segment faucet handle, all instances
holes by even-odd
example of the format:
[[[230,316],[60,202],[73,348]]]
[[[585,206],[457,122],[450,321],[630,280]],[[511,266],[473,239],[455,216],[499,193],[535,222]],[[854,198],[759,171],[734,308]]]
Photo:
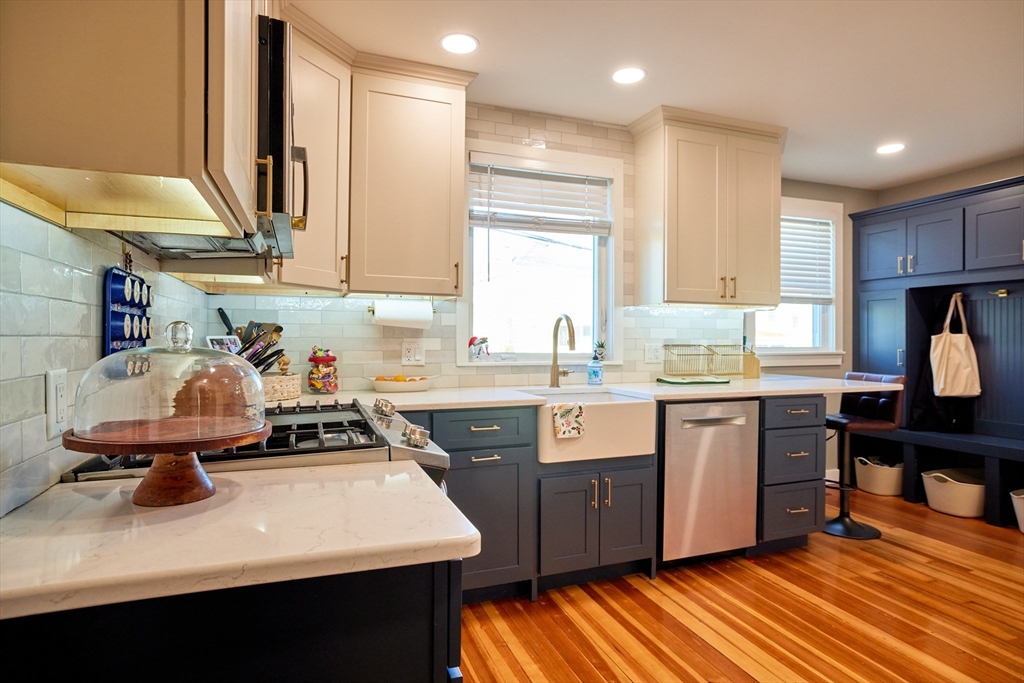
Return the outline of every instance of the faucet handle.
[[[566,369],[559,369],[558,373],[560,376],[565,377],[569,375],[573,371]]]

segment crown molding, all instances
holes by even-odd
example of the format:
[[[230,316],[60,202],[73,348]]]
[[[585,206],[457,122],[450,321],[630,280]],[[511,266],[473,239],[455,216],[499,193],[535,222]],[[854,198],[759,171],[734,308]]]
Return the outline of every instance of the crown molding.
[[[629,124],[626,128],[637,138],[662,125],[670,123],[677,123],[687,125],[697,125],[760,136],[772,139],[784,147],[788,128],[769,124],[765,124],[662,105]]]
[[[290,23],[294,27],[351,66],[357,57],[358,51],[335,34],[324,27],[288,0],[279,0],[277,7],[279,18]]]
[[[472,72],[442,67],[369,53],[358,52],[352,66],[355,72],[382,72],[432,80],[465,87],[474,80],[477,74]]]

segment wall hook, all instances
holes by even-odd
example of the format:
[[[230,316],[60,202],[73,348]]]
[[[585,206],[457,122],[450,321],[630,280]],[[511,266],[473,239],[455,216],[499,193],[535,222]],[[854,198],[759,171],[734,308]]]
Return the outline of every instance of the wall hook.
[[[995,291],[991,291],[988,293],[998,297],[1003,298],[1007,297],[1009,293],[1008,289],[1002,288],[1004,289],[999,289]]]

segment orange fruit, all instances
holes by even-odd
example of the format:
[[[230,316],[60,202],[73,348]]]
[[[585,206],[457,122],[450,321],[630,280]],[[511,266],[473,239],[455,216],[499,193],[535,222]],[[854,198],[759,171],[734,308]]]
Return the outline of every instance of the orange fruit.
[[[377,376],[373,379],[376,381],[386,381],[386,378],[383,376]]]
[[[418,378],[422,381],[426,380],[429,378],[425,376]]]
[[[418,381],[417,378],[413,377],[411,378],[409,378],[405,381],[410,382],[414,382]]]
[[[403,375],[399,374],[394,377],[392,381],[399,382],[403,382],[407,381],[406,377]]]

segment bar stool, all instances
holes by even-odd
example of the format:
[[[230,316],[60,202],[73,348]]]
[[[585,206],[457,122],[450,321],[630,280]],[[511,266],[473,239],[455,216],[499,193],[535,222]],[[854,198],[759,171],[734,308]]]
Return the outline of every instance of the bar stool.
[[[897,430],[901,422],[903,401],[902,391],[885,391],[866,393],[843,393],[841,401],[840,413],[826,415],[826,427],[835,430],[841,437],[838,446],[838,458],[840,470],[840,514],[825,524],[824,532],[831,535],[860,540],[881,538],[881,532],[874,527],[855,521],[850,517],[849,504],[850,492],[855,489],[852,485],[852,458],[850,446],[850,433],[888,432]],[[845,380],[851,380],[905,384],[905,376],[894,376],[847,372]]]

